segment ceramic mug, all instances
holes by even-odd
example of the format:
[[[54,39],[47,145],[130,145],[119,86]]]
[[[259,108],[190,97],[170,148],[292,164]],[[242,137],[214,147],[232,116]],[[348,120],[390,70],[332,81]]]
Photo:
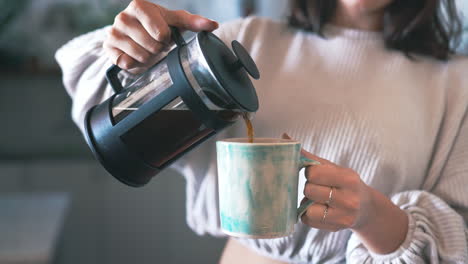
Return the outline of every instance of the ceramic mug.
[[[311,166],[321,164],[317,161],[308,159],[301,155],[301,146],[299,142],[287,139],[265,138],[255,138],[254,143],[249,143],[247,138],[234,138],[216,141],[218,172],[219,204],[221,228],[226,234],[237,237],[258,238],[271,238],[289,236],[294,230],[294,226],[306,210],[313,202],[309,200],[297,208],[299,170],[307,166]]]

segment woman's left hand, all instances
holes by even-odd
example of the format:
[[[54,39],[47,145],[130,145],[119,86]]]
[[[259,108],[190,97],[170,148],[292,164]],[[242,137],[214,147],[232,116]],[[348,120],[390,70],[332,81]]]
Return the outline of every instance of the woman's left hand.
[[[329,161],[302,150],[302,154],[307,158],[321,162],[321,164],[307,167],[305,173],[307,181],[304,188],[305,199],[309,199],[315,202],[306,209],[301,219],[303,223],[315,228],[331,231],[338,231],[344,229],[351,229],[361,240],[368,249],[379,254],[387,254],[396,250],[405,240],[408,230],[409,220],[406,212],[397,206],[386,196],[364,183],[356,172],[349,168],[342,167]],[[283,134],[282,138],[291,139],[287,134]]]
[[[331,231],[336,231],[344,229],[354,229],[364,225],[372,211],[372,193],[371,188],[362,181],[357,173],[352,169],[339,166],[329,161],[316,156],[303,150],[302,154],[306,157],[320,162],[320,165],[311,166],[306,168],[305,173],[307,180],[304,190],[305,199],[313,200],[315,203],[309,207],[303,215],[301,219],[303,223],[315,228]]]
[[[387,254],[396,250],[403,242],[407,235],[409,223],[408,215],[386,196],[364,183],[356,172],[349,168],[342,167],[327,160],[316,156],[302,149],[301,154],[307,158],[321,162],[321,164],[307,167],[305,173],[307,181],[304,188],[305,199],[309,199],[315,202],[307,208],[301,218],[302,222],[314,228],[335,232],[343,229],[351,229],[363,242],[367,249],[379,254]],[[291,139],[285,132],[281,138]]]

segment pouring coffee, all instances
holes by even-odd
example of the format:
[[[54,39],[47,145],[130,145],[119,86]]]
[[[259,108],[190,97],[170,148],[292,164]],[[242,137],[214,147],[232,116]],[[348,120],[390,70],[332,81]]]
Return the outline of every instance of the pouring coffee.
[[[87,142],[95,156],[109,173],[125,184],[136,187],[144,185],[153,177],[176,160],[206,140],[245,116],[258,110],[258,98],[254,87],[248,75],[258,80],[260,74],[252,58],[239,42],[232,40],[232,51],[218,38],[210,32],[199,32],[187,43],[176,28],[171,27],[172,38],[176,46],[171,52],[125,88],[122,85],[118,77],[121,70],[118,66],[114,65],[107,70],[106,77],[115,94],[102,103],[91,108],[87,113],[85,123]]]

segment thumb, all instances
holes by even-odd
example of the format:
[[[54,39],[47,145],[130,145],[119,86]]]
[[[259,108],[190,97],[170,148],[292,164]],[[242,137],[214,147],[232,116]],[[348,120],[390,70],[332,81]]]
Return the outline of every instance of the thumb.
[[[324,159],[311,153],[307,151],[303,148],[301,148],[301,155],[305,156],[306,158],[311,159],[317,161],[318,161],[322,164],[328,164],[332,163],[331,161]],[[281,137],[284,139],[288,139],[293,140],[287,133],[283,133]]]
[[[218,22],[198,15],[192,14],[184,10],[179,10],[175,11],[164,9],[162,13],[168,25],[174,26],[183,29],[195,32],[204,31],[212,31],[218,28],[219,26]]]
[[[292,139],[285,131],[281,136],[282,139],[287,139],[292,140]]]

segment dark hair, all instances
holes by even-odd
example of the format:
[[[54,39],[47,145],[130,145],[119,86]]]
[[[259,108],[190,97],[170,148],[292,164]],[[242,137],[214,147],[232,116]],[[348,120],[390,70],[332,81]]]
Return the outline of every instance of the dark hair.
[[[385,42],[387,48],[403,51],[409,58],[413,54],[419,54],[433,57],[440,60],[448,60],[451,54],[455,54],[454,49],[459,43],[462,30],[462,23],[455,4],[454,0],[395,0],[386,8],[383,21],[383,35]],[[289,18],[289,25],[294,27],[313,32],[323,36],[323,27],[333,18],[337,5],[337,0],[291,0],[291,14]]]

